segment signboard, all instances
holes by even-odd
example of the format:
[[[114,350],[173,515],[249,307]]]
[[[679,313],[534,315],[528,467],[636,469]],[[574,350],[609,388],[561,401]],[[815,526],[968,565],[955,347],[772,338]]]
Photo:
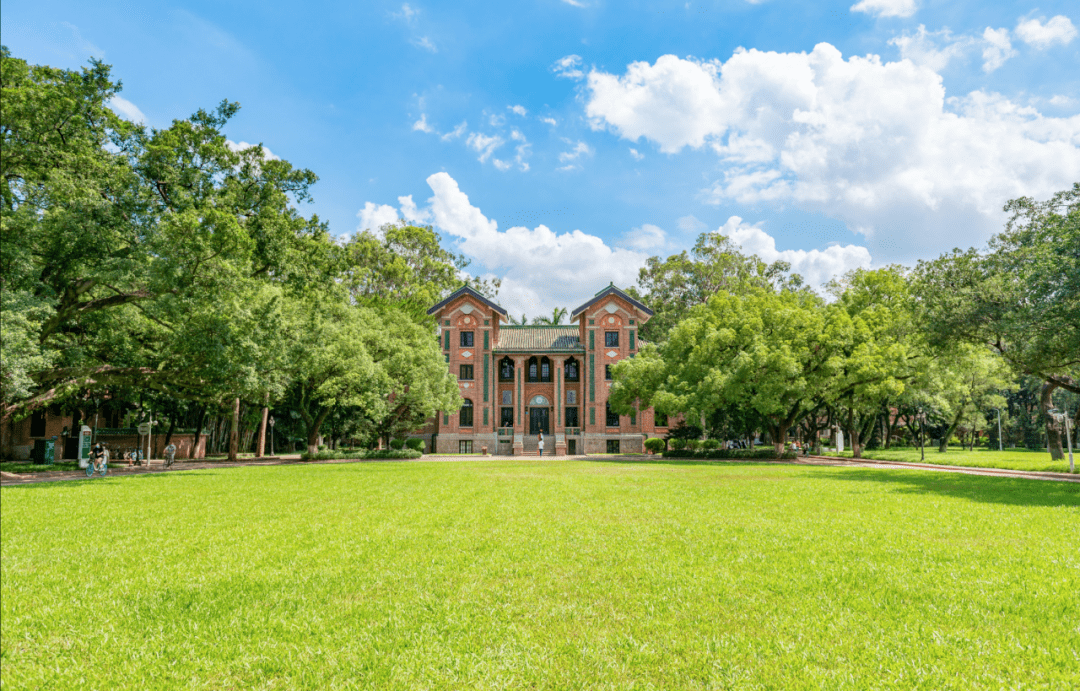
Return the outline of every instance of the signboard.
[[[137,430],[140,435],[148,435],[151,430],[151,425],[147,422],[143,422],[138,425]]]
[[[90,427],[85,425],[81,427],[78,460],[79,468],[86,468],[89,462],[92,443],[92,431]]]

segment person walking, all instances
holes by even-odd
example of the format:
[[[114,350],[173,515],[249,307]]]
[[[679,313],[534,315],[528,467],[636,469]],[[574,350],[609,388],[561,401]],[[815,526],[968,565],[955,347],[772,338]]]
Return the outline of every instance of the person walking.
[[[538,442],[539,456],[543,457],[544,443],[543,433],[539,431],[538,436]]]
[[[171,466],[175,461],[176,447],[174,443],[170,442],[170,444],[166,446],[164,450],[165,462],[165,467],[167,468]]]

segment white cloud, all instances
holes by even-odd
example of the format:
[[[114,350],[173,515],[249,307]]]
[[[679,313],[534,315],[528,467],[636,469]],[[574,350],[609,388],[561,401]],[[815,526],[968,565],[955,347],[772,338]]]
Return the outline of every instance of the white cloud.
[[[489,118],[489,122],[491,126],[496,127],[500,127],[504,125],[506,121],[505,117],[501,115],[497,114],[492,114]]]
[[[422,114],[420,119],[414,122],[412,129],[415,131],[421,131],[427,133],[431,133],[435,131],[434,128],[429,125],[426,120],[426,114]]]
[[[677,222],[678,228],[683,231],[690,232],[699,231],[707,227],[707,225],[692,215],[688,215],[679,218]]]
[[[492,159],[493,164],[497,169],[501,171],[505,171],[509,170],[513,165],[509,162],[505,161],[495,158],[497,159]]]
[[[564,163],[577,160],[584,155],[590,155],[594,152],[584,141],[578,141],[575,143],[568,139],[564,139],[565,142],[573,145],[572,149],[568,152],[561,152],[558,156],[559,162]]]
[[[657,226],[650,224],[644,224],[641,226],[633,229],[624,236],[622,244],[638,250],[647,250],[663,246],[666,242],[667,238],[665,231]]]
[[[924,25],[920,25],[914,34],[904,33],[889,40],[889,44],[897,46],[902,57],[936,72],[943,70],[953,58],[962,56],[977,42],[974,38],[966,36],[955,37],[948,28],[933,32],[928,32]]]
[[[145,124],[147,121],[146,117],[137,106],[129,101],[119,96],[113,96],[108,103],[109,107],[122,117],[132,122],[139,124]]]
[[[359,221],[357,228],[358,231],[370,230],[377,233],[382,226],[386,224],[397,223],[399,220],[398,212],[391,205],[377,205],[371,202],[367,202],[364,208],[360,210],[357,214]]]
[[[506,142],[499,135],[489,136],[475,132],[470,135],[466,141],[467,146],[477,151],[480,155],[478,159],[481,163],[485,162],[494,152]]]
[[[403,20],[407,23],[411,24],[419,13],[419,10],[412,8],[407,2],[401,6],[401,11],[396,13],[391,13],[392,17]]]
[[[507,106],[512,112],[518,115],[523,117],[527,115],[527,109],[523,106],[519,105]]]
[[[548,117],[541,117],[540,120],[541,121],[552,126],[557,126],[557,122],[554,118]]]
[[[634,148],[629,148],[629,152],[634,159],[639,161],[643,159],[644,155],[640,153]]]
[[[402,217],[410,223],[425,224],[430,222],[430,211],[426,209],[418,209],[411,195],[398,197]],[[370,202],[365,207],[366,210]]]
[[[1048,100],[1048,104],[1055,106],[1068,106],[1074,104],[1077,99],[1063,95],[1055,95]]]
[[[465,132],[467,128],[467,121],[464,121],[450,131],[440,137],[444,142],[462,136]]]
[[[739,216],[731,216],[718,231],[740,245],[745,253],[755,255],[769,263],[779,260],[789,262],[792,272],[800,274],[811,286],[820,287],[831,279],[855,268],[871,268],[871,256],[866,247],[851,245],[832,245],[823,250],[777,250],[775,239],[757,225],[746,224]]]
[[[916,0],[862,0],[856,4],[850,7],[850,11],[871,14],[877,17],[911,17],[917,10]]]
[[[1058,15],[1043,24],[1041,19],[1031,19],[1019,21],[1015,31],[1018,37],[1023,41],[1039,49],[1045,49],[1056,43],[1065,45],[1071,42],[1077,35],[1077,30],[1069,18],[1063,15]]]
[[[779,53],[740,49],[726,62],[660,57],[655,64],[631,63],[622,77],[594,70],[587,76],[585,112],[595,128],[606,128],[633,142],[647,137],[667,153],[710,145],[722,158],[722,175],[705,193],[705,201],[788,204],[843,220],[852,230],[871,236],[899,238],[904,247],[895,253],[904,256],[981,243],[1003,223],[1002,206],[1009,199],[1024,196],[1045,197],[1080,180],[1080,116],[1054,118],[993,93],[975,91],[963,97],[947,97],[940,74],[912,61],[885,62],[873,55],[844,59],[836,48],[822,42],[809,53]]]
[[[986,43],[982,53],[983,61],[983,70],[988,73],[992,72],[1002,66],[1006,60],[1017,55],[1017,51],[1012,48],[1008,29],[1002,28],[997,30],[987,27],[983,34],[983,39]]]
[[[588,6],[579,0],[561,0],[566,4],[580,8],[584,8]]]
[[[415,38],[410,41],[414,46],[422,48],[433,53],[437,53],[437,47],[431,39],[425,35],[421,37]]]
[[[553,65],[551,69],[558,77],[574,79],[582,79],[585,75],[581,68],[582,64],[582,57],[575,55],[568,55],[556,61]]]

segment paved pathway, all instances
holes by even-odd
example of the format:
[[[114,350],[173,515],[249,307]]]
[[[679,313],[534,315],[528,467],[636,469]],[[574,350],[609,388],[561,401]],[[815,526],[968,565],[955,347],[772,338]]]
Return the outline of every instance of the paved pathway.
[[[878,469],[916,469],[963,474],[1071,482],[1080,484],[1080,476],[1066,473],[1026,471],[917,463],[895,462],[822,456],[809,456],[791,460],[755,460],[750,462],[772,463],[788,465],[845,466]],[[384,459],[361,460],[349,459],[302,462],[297,454],[236,461],[177,461],[171,468],[165,469],[161,461],[151,461],[150,466],[109,465],[109,477],[236,467],[301,464],[328,464],[370,462],[383,462]],[[449,456],[429,455],[422,458],[426,462],[466,462],[507,460],[511,461],[534,460],[543,462],[574,460],[641,461],[649,458],[641,456],[548,456],[541,459],[536,456]],[[84,471],[53,471],[18,474],[0,471],[0,487],[45,482],[87,479]],[[732,460],[737,463],[746,462],[741,460]],[[727,461],[713,461],[720,464]]]

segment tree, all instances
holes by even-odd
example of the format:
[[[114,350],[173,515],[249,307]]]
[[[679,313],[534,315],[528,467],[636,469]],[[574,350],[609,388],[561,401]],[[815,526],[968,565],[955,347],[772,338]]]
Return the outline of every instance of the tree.
[[[796,274],[788,275],[791,265],[781,260],[768,265],[757,257],[743,255],[730,239],[717,231],[700,234],[692,251],[669,256],[666,260],[652,256],[640,271],[637,286],[626,289],[627,293],[650,307],[655,313],[641,328],[641,337],[654,343],[663,340],[674,325],[686,317],[692,307],[705,304],[710,297],[720,291],[738,294],[750,288],[776,289],[799,289],[803,280]]]
[[[552,326],[561,324],[562,320],[567,316],[568,312],[567,308],[555,307],[550,317],[544,316],[536,317],[531,321],[535,325],[552,325]]]

